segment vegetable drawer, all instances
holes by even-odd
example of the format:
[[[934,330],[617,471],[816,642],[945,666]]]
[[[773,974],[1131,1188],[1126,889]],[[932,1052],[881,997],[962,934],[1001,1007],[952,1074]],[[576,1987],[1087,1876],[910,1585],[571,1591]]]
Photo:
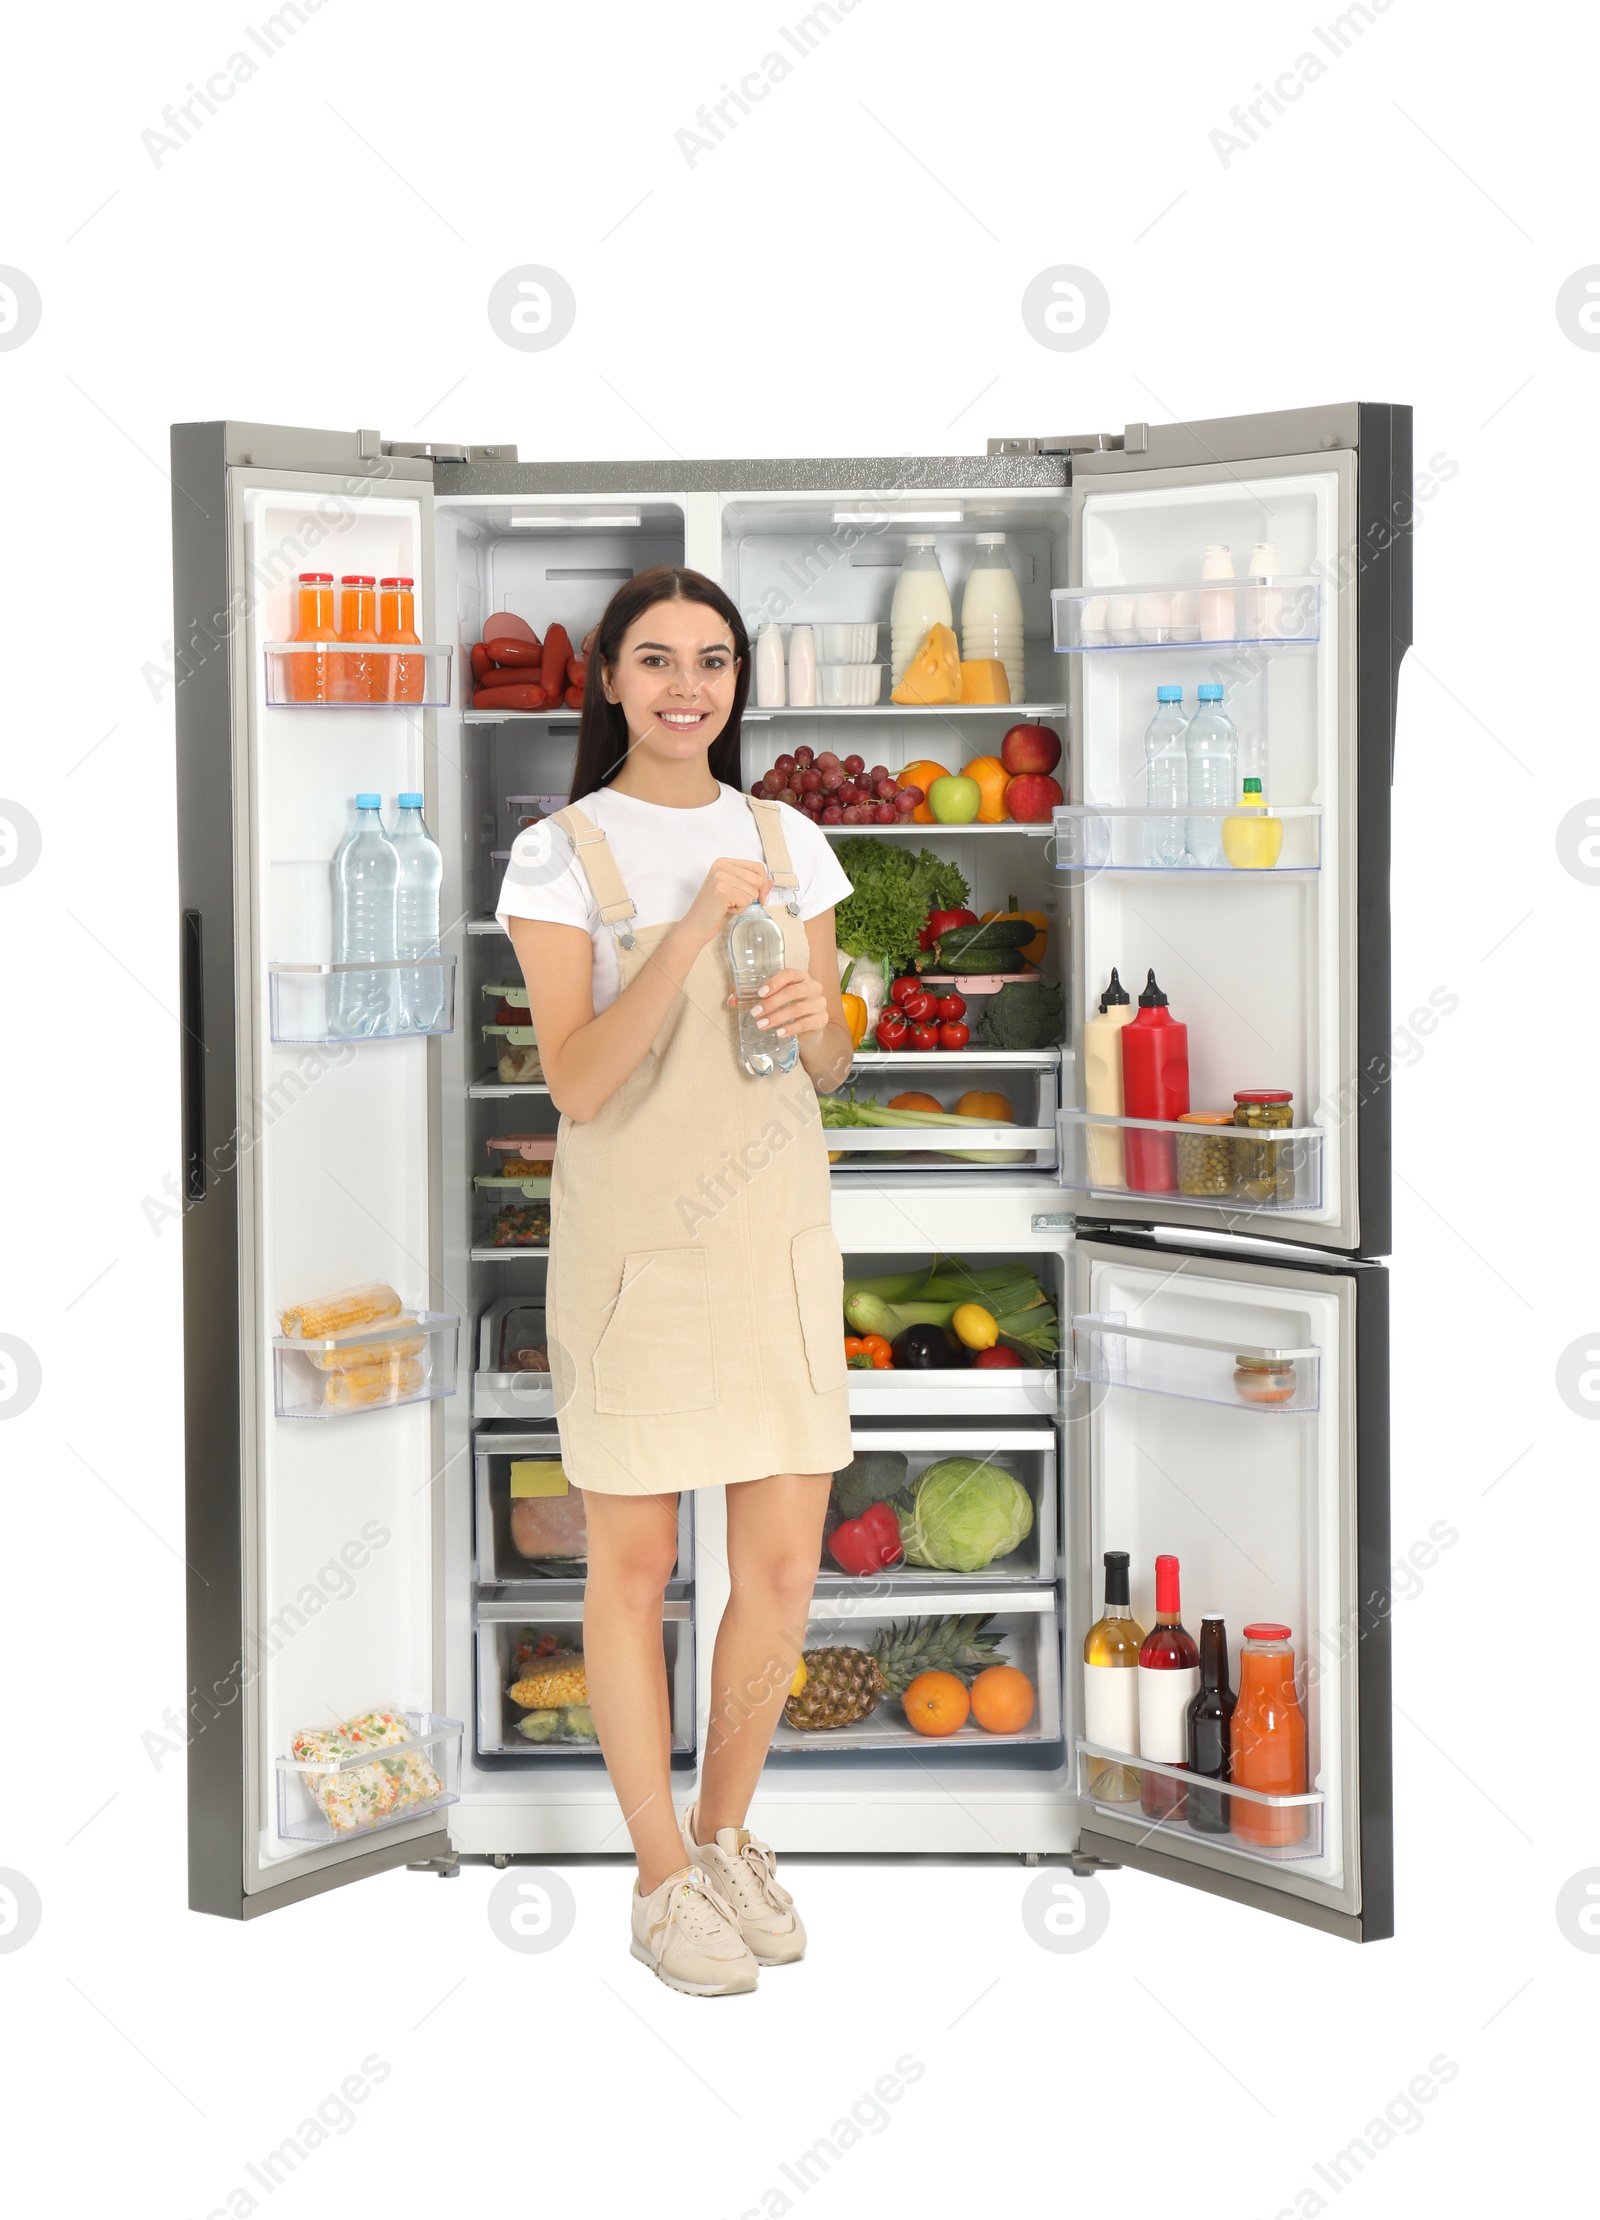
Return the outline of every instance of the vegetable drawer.
[[[817,1586],[818,1599],[905,1589],[975,1590],[982,1587],[1053,1583],[1058,1576],[1057,1436],[1052,1426],[973,1422],[927,1426],[857,1425],[851,1430],[855,1462],[848,1472],[860,1474],[857,1493],[888,1501],[898,1513],[904,1495],[913,1495],[922,1476],[942,1469],[937,1513],[931,1506],[926,1526],[934,1554],[956,1554],[965,1540],[970,1555],[981,1551],[980,1529],[972,1519],[962,1523],[960,1497],[964,1466],[991,1465],[1021,1484],[1031,1507],[1030,1530],[1015,1547],[969,1571],[931,1567],[907,1561],[863,1576],[842,1571],[825,1540]],[[829,1532],[837,1521],[842,1474],[837,1476]],[[975,1494],[982,1481],[981,1471],[973,1479]],[[949,1609],[966,1608],[952,1600]]]

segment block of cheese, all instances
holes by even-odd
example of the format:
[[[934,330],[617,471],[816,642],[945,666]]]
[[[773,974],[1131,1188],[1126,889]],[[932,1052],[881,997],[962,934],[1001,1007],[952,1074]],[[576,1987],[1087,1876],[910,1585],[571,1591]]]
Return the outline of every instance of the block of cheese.
[[[959,649],[954,632],[944,624],[934,623],[924,643],[907,667],[900,684],[893,689],[891,701],[910,706],[954,704],[960,700]]]
[[[1004,662],[996,658],[961,662],[959,666],[960,697],[961,703],[1006,705],[1011,701],[1010,687]]]

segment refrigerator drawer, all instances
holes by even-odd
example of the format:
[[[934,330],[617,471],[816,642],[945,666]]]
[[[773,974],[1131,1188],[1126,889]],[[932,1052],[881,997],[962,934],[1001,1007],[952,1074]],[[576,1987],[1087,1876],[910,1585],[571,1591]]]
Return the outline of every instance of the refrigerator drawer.
[[[518,1648],[533,1649],[544,1637],[553,1637],[563,1653],[581,1652],[583,1598],[554,1595],[537,1600],[484,1602],[479,1605],[477,1644],[477,1751],[480,1756],[548,1764],[562,1758],[602,1763],[586,1702],[569,1701],[536,1709],[513,1703],[510,1693],[532,1670],[527,1660],[518,1661]],[[668,1599],[663,1608],[663,1636],[669,1695],[672,1753],[681,1755],[694,1749],[694,1668],[691,1605],[686,1599]],[[519,1721],[538,1721],[538,1739],[520,1730]]]
[[[478,1584],[502,1590],[526,1587],[532,1598],[545,1596],[552,1582],[582,1583],[587,1565],[581,1550],[584,1530],[582,1491],[553,1485],[560,1472],[560,1445],[554,1425],[538,1430],[480,1430],[474,1437],[475,1489],[475,1560]],[[680,1491],[678,1560],[672,1577],[674,1589],[681,1590],[693,1574],[693,1491]],[[530,1557],[516,1544],[542,1525],[560,1550],[576,1541],[579,1553]],[[549,1517],[540,1519],[538,1506],[550,1505]],[[518,1503],[533,1507],[519,1518]],[[562,1516],[563,1505],[571,1505],[571,1517]]]
[[[1033,1686],[1032,1714],[1013,1731],[988,1731],[970,1716],[952,1732],[932,1736],[910,1726],[900,1699],[885,1694],[863,1715],[835,1727],[800,1728],[790,1722],[791,1699],[773,1737],[774,1759],[837,1755],[845,1751],[898,1752],[914,1762],[1058,1743],[1062,1738],[1060,1622],[1054,1590],[987,1590],[955,1599],[948,1590],[896,1597],[890,1605],[877,1593],[815,1597],[803,1645],[807,1653],[824,1649],[865,1650],[913,1630],[936,1639],[936,1622],[977,1616],[986,1622],[981,1631],[999,1637],[992,1662],[1017,1668]],[[814,1667],[806,1688],[815,1702],[823,1668]]]
[[[851,1371],[849,1385],[849,1406],[852,1417],[929,1415],[954,1417],[983,1416],[1055,1415],[1061,1404],[1060,1374],[1053,1366],[984,1370],[974,1368],[911,1370]]]
[[[475,1420],[510,1420],[525,1424],[554,1417],[554,1394],[549,1369],[530,1369],[514,1361],[521,1352],[544,1350],[547,1337],[543,1302],[521,1296],[507,1296],[488,1304],[479,1319],[477,1364],[473,1384],[473,1413]]]
[[[962,1609],[955,1592],[999,1585],[1053,1583],[1057,1577],[1058,1530],[1057,1435],[1051,1426],[953,1422],[932,1426],[857,1425],[851,1430],[855,1456],[885,1460],[871,1476],[886,1496],[915,1483],[927,1472],[952,1458],[991,1464],[1020,1482],[1032,1507],[1029,1532],[1010,1550],[971,1572],[933,1569],[907,1562],[863,1576],[843,1572],[825,1544],[816,1592],[819,1598],[869,1591],[881,1597],[885,1590],[936,1588],[951,1592],[949,1608]]]
[[[819,1098],[834,1175],[926,1172],[931,1168],[977,1175],[1054,1169],[1058,1160],[1059,1057],[1053,1056],[1044,1068],[1019,1068],[1011,1061],[991,1066],[980,1048],[971,1047],[942,1056],[916,1056],[916,1069],[904,1068],[901,1052],[859,1052],[851,1074],[851,1099],[882,1110],[905,1093],[927,1098],[914,1108],[993,1118],[994,1123],[953,1129],[831,1123],[849,1116],[849,1106],[835,1097]],[[970,1097],[981,1098],[966,1112],[957,1106]],[[982,1004],[974,998],[967,1015],[971,1018]],[[950,986],[960,991],[968,983],[957,979]]]

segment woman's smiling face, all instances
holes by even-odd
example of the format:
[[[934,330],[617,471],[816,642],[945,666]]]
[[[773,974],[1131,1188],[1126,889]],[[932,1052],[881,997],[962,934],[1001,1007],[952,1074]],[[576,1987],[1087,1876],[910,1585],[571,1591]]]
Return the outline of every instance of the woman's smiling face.
[[[738,663],[730,631],[712,608],[683,598],[655,603],[634,622],[624,636],[614,665],[604,671],[607,698],[623,707],[632,746],[669,761],[680,762],[702,757],[725,727],[733,705]]]

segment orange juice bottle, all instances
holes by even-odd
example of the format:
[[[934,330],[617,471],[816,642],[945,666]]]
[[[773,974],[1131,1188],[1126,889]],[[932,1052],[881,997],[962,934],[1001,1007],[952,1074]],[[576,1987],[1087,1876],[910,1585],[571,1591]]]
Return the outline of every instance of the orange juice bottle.
[[[396,575],[380,580],[378,604],[378,640],[385,645],[420,645],[415,628],[413,579]],[[386,689],[385,699],[400,702],[421,702],[424,689],[424,658],[394,655],[379,658],[381,678]]]
[[[295,618],[289,637],[295,642],[320,642],[336,640],[333,574],[301,573],[296,580]],[[286,666],[285,692],[289,700],[297,702],[325,702],[332,698],[332,658],[324,653],[291,655],[283,659]]]
[[[1234,1785],[1274,1795],[1299,1795],[1307,1791],[1307,1726],[1294,1686],[1295,1660],[1287,1625],[1257,1621],[1246,1626],[1239,1661],[1239,1691],[1231,1727],[1231,1778]],[[1306,1807],[1275,1809],[1232,1798],[1231,1826],[1237,1839],[1265,1848],[1283,1848],[1304,1840],[1307,1829]]]
[[[338,637],[342,644],[377,644],[375,577],[353,574],[341,577],[340,611]],[[384,688],[378,666],[382,658],[358,653],[348,653],[335,659],[339,667],[335,674],[334,699],[349,701],[383,700]]]

